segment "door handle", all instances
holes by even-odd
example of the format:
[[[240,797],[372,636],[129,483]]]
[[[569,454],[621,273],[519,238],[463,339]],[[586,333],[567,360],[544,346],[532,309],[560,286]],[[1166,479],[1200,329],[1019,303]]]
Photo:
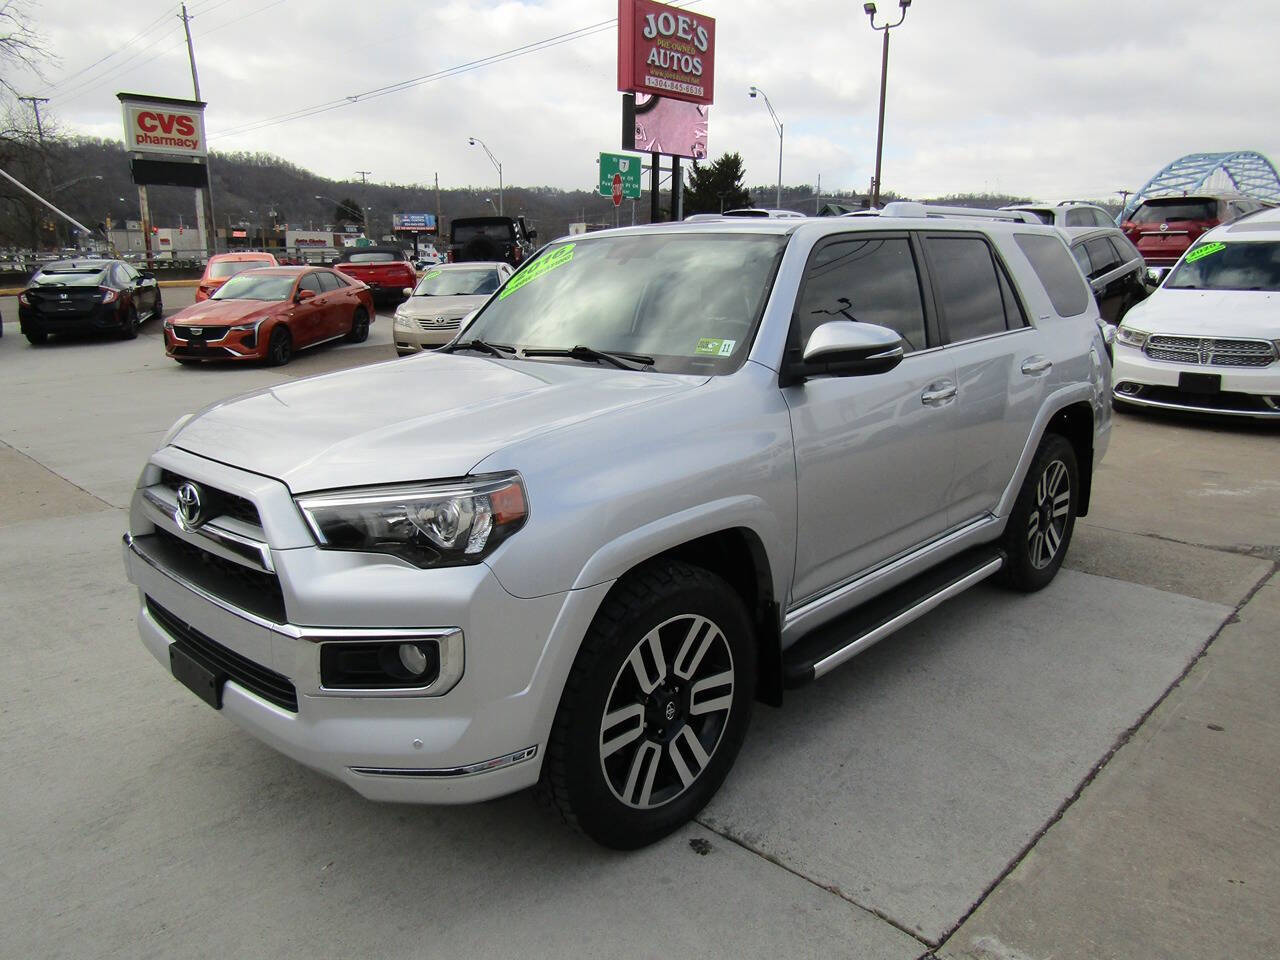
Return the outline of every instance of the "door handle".
[[[921,403],[928,406],[941,406],[954,399],[957,393],[957,388],[954,382],[947,380],[940,380],[929,385],[921,394]]]
[[[1034,355],[1023,361],[1020,368],[1022,373],[1032,376],[1038,376],[1050,370],[1053,364],[1048,358],[1041,355]]]

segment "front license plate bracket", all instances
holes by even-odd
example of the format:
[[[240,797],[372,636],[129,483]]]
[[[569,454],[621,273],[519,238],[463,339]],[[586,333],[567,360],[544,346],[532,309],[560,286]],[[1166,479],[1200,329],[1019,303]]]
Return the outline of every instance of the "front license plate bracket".
[[[1178,388],[1180,392],[1196,394],[1212,395],[1221,393],[1221,374],[1182,372],[1179,376]]]
[[[228,675],[211,669],[202,662],[184,651],[176,644],[171,644],[169,650],[171,669],[175,678],[215,709],[221,710],[223,687]]]

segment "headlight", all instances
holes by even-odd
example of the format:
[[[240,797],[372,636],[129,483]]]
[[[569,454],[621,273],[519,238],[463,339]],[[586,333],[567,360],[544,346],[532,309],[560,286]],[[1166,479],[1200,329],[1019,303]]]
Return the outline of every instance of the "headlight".
[[[247,324],[234,325],[229,328],[232,331],[244,332],[249,331],[256,331],[263,321],[262,319],[255,322]]]
[[[412,320],[408,317],[397,311],[394,318],[394,326],[402,328],[411,328],[413,324]]]
[[[1115,339],[1119,344],[1140,349],[1144,346],[1149,334],[1145,332],[1135,330],[1122,325],[1118,328]]]
[[[396,556],[422,568],[467,565],[480,562],[523,525],[527,516],[525,492],[518,474],[504,474],[438,483],[353,489],[297,498],[298,503],[320,547],[327,549],[382,553]]]

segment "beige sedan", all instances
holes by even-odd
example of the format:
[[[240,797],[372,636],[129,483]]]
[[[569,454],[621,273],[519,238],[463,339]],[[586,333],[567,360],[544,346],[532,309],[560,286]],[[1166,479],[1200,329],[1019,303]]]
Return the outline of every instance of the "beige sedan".
[[[407,299],[396,310],[394,320],[394,341],[398,354],[405,355],[440,346],[450,341],[458,332],[461,320],[484,304],[513,272],[512,266],[502,262],[468,262],[433,266],[422,276]]]

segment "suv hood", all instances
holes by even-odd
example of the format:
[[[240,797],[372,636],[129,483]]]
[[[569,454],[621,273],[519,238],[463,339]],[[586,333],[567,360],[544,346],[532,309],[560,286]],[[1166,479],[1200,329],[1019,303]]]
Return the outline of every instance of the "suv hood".
[[[425,352],[414,357],[283,384],[214,405],[188,422],[170,442],[175,446],[204,457],[284,481],[295,494],[335,488],[460,477],[503,446],[621,409],[696,388],[708,378],[625,371],[568,362],[521,361]]]
[[[1145,300],[1132,308],[1124,317],[1123,325],[1149,333],[1194,336],[1255,338],[1274,340],[1280,337],[1280,293],[1248,290],[1194,290],[1162,287]]]

